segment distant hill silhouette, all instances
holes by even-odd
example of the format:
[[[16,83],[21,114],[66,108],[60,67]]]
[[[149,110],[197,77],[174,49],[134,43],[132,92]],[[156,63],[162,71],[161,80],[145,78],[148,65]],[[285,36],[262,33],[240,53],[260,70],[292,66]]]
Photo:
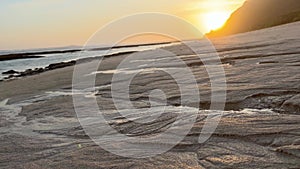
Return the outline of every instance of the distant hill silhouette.
[[[247,0],[241,7],[232,14],[223,27],[217,30],[211,32],[206,35],[209,37],[213,37],[224,36],[233,34],[246,32],[266,28],[297,21],[300,21],[300,0]]]

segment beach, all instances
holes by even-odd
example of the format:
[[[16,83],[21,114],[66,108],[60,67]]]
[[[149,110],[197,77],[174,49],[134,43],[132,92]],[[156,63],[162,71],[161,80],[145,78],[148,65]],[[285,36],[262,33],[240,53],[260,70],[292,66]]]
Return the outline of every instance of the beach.
[[[190,100],[186,105],[182,105],[180,101],[181,96],[173,79],[162,71],[162,69],[178,69],[178,65],[171,63],[171,56],[157,54],[156,61],[152,58],[135,61],[139,66],[117,71],[117,66],[134,51],[119,53],[112,56],[104,57],[98,70],[95,82],[96,90],[72,91],[74,64],[57,67],[0,82],[0,158],[0,168],[7,168],[299,168],[300,164],[300,43],[299,33],[300,22],[290,24],[211,40],[219,55],[226,75],[227,95],[224,110],[209,110],[211,104],[210,79],[220,77],[219,71],[209,76],[202,61],[192,53],[185,45],[176,44],[160,48],[175,54],[188,65],[194,74],[198,84],[200,97],[200,103]],[[154,157],[135,159],[117,156],[105,150],[94,143],[86,133],[77,118],[74,108],[72,96],[76,94],[95,98],[101,111],[108,116],[109,124],[120,131],[136,137],[148,136],[164,130],[174,119],[173,115],[161,116],[162,120],[154,121],[141,125],[120,116],[112,101],[111,88],[112,78],[115,73],[126,74],[135,73],[141,71],[131,84],[130,99],[134,106],[141,111],[149,107],[149,91],[159,88],[166,93],[168,110],[170,114],[179,114],[182,107],[188,110],[199,104],[199,114],[192,128],[186,137],[178,144],[167,152]],[[211,113],[222,115],[221,120],[216,130],[205,143],[198,143],[198,138],[206,118]],[[76,64],[89,65],[97,58],[78,60]],[[131,114],[136,118],[151,118],[156,112],[141,115]],[[150,52],[146,50],[141,52],[146,56]],[[151,53],[159,52],[159,49],[152,49]]]

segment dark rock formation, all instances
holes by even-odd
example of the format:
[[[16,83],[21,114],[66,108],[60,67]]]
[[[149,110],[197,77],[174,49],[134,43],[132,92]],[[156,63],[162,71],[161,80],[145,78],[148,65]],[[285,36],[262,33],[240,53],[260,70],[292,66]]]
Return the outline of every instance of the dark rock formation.
[[[2,73],[10,76],[3,78],[6,80],[13,79],[19,77],[23,77],[38,74],[47,71],[51,70],[58,69],[74,65],[76,64],[76,61],[71,61],[69,62],[63,62],[59,63],[51,64],[48,66],[44,68],[42,68],[28,69],[22,72],[19,72],[12,70]]]
[[[10,70],[2,73],[3,75],[7,75],[18,74],[19,72],[14,70]]]
[[[68,62],[63,62],[59,63],[51,64],[44,69],[48,70],[52,70],[62,68],[69,66],[75,65],[76,63],[76,61],[72,61]]]

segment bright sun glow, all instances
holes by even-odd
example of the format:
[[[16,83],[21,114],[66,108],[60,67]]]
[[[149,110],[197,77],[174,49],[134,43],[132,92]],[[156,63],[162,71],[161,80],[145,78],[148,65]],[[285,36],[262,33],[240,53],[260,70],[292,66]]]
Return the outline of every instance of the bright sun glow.
[[[203,19],[204,26],[209,30],[215,30],[223,26],[228,18],[229,18],[230,14],[230,13],[223,11],[225,12],[211,12],[204,14],[202,19]]]

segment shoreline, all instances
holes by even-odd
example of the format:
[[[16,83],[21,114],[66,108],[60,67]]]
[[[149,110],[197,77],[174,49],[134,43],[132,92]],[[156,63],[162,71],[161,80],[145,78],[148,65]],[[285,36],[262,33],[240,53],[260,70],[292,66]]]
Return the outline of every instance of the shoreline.
[[[5,54],[1,55],[0,53],[0,61],[3,61],[21,59],[38,58],[45,57],[43,56],[39,56],[39,55],[58,54],[71,53],[84,51],[81,49],[70,49],[68,50],[50,50],[34,52],[22,52],[9,54]],[[109,47],[104,47],[96,48],[98,47],[86,49],[84,50],[90,51],[107,50],[112,49],[127,48],[134,47],[147,46],[156,45],[171,44],[175,42],[162,42],[160,43],[139,44],[129,45],[124,45]]]
[[[98,58],[105,58],[112,57],[120,55],[131,54],[137,51],[128,51],[126,52],[120,52],[106,55],[102,56],[98,56],[85,58],[76,60],[72,60],[67,62],[63,62],[55,63],[49,65],[43,68],[40,68],[28,69],[24,71],[17,71],[12,69],[4,72],[3,71],[2,75],[7,75],[9,76],[2,78],[4,79],[0,79],[0,82],[4,81],[13,80],[17,80],[17,78],[18,78],[35,75],[38,74],[49,71],[66,67],[73,66],[77,63],[81,63],[86,62],[93,60],[95,60]]]

